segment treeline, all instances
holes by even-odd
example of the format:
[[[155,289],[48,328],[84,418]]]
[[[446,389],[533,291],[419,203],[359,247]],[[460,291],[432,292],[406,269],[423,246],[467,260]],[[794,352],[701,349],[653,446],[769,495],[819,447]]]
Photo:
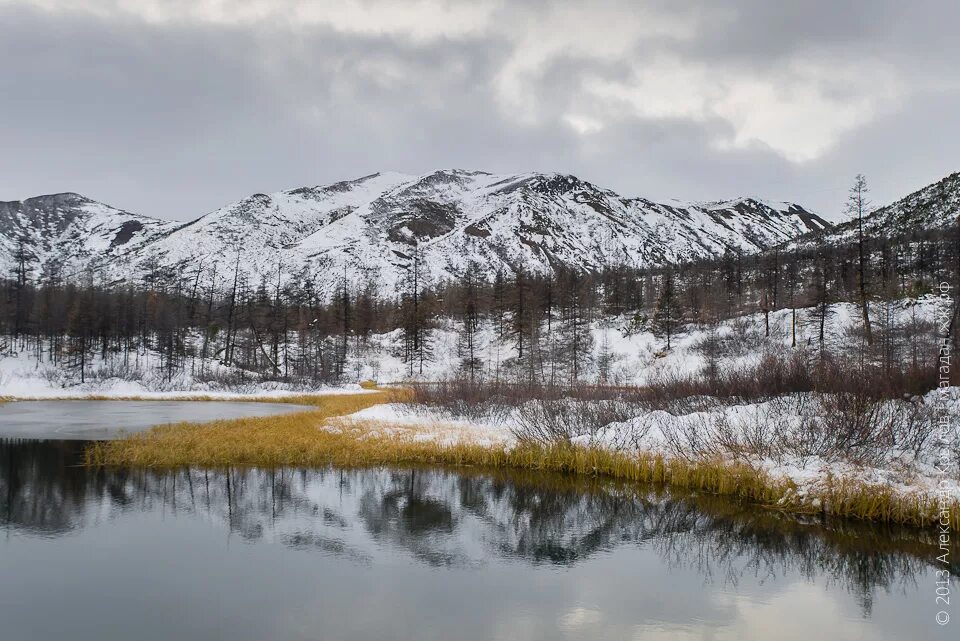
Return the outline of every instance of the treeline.
[[[407,278],[393,298],[378,297],[376,283],[364,283],[345,272],[337,286],[324,292],[310,278],[286,278],[281,264],[270,281],[248,282],[238,264],[231,274],[210,273],[202,267],[176,275],[156,275],[143,285],[66,281],[49,273],[37,282],[31,281],[28,259],[19,251],[13,272],[0,283],[0,350],[7,354],[18,353],[74,371],[85,381],[95,360],[122,371],[147,352],[157,355],[153,366],[169,381],[186,370],[199,379],[228,376],[308,383],[356,380],[372,336],[396,332],[396,348],[411,377],[419,376],[434,358],[434,330],[441,326],[456,328],[458,368],[467,381],[486,376],[486,356],[492,348],[511,354],[505,374],[521,381],[558,384],[581,380],[590,371],[605,379],[607,345],[595,345],[591,329],[598,320],[615,318],[627,332],[651,331],[661,339],[663,351],[673,349],[676,335],[692,325],[710,328],[727,319],[758,312],[766,319],[763,330],[769,337],[771,312],[791,309],[791,343],[798,345],[797,323],[813,323],[818,329],[812,348],[824,352],[832,303],[855,302],[868,320],[858,341],[863,357],[893,368],[903,356],[903,347],[931,328],[892,326],[884,315],[884,302],[933,293],[940,282],[960,283],[960,231],[910,231],[894,239],[874,238],[839,246],[805,243],[752,256],[729,252],[719,259],[641,270],[613,264],[594,274],[559,267],[550,275],[527,273],[520,269],[490,277],[475,263],[457,278],[439,281],[425,268],[415,247]],[[950,329],[955,343],[957,310],[954,304]],[[915,343],[912,358],[931,358],[928,353],[918,355]]]
[[[122,373],[139,355],[151,352],[157,355],[156,366],[168,381],[187,369],[200,380],[249,375],[274,380],[325,382],[347,379],[346,355],[352,344],[390,326],[382,321],[389,304],[375,300],[369,292],[348,292],[324,302],[308,283],[302,287],[260,284],[252,288],[237,269],[225,288],[214,277],[205,282],[202,270],[180,278],[155,281],[149,287],[126,284],[103,285],[88,277],[82,284],[49,279],[37,284],[26,281],[21,268],[13,279],[5,280],[0,312],[0,331],[4,353],[27,353],[39,361],[74,370],[84,382],[96,356]],[[216,366],[227,366],[229,373]]]

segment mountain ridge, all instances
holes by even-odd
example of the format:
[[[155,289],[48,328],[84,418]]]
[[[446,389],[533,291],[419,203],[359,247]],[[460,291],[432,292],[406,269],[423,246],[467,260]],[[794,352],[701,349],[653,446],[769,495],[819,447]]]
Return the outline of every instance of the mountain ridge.
[[[171,275],[216,270],[221,280],[239,262],[248,281],[313,278],[325,290],[346,270],[352,279],[375,282],[384,293],[397,291],[416,251],[429,278],[456,278],[474,262],[483,277],[523,270],[542,273],[560,266],[590,270],[613,264],[650,266],[722,255],[726,251],[754,253],[812,231],[827,231],[831,224],[798,204],[743,197],[702,203],[656,202],[640,197],[626,197],[569,174],[549,173],[494,174],[482,171],[447,169],[419,175],[382,172],[334,183],[252,195],[183,223],[159,220],[117,209],[70,192],[0,203],[0,244],[10,251],[25,243],[35,278],[59,265],[65,273],[91,272],[106,281],[143,281],[159,272]]]

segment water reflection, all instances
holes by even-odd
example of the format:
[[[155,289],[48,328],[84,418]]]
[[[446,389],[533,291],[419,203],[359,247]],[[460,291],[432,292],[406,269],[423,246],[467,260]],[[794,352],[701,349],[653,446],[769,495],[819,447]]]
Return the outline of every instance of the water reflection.
[[[91,470],[80,467],[81,443],[2,440],[0,444],[0,510],[7,533],[56,538],[88,527],[92,523],[146,512],[198,516],[223,525],[244,542],[268,539],[297,550],[317,552],[359,564],[372,564],[377,549],[398,550],[428,567],[479,567],[493,557],[538,566],[570,567],[622,546],[640,546],[655,553],[667,566],[693,569],[706,581],[735,587],[745,576],[764,583],[787,575],[824,580],[855,595],[863,614],[870,615],[877,591],[916,589],[917,577],[930,569],[936,549],[931,533],[837,521],[801,520],[711,497],[677,497],[616,484],[503,474],[456,473],[442,470],[235,470]]]

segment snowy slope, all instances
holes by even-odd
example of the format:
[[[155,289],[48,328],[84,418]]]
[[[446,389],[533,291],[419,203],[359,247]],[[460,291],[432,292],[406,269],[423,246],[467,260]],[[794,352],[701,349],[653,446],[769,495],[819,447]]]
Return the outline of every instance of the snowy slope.
[[[939,181],[914,192],[891,204],[874,209],[863,220],[865,238],[875,239],[931,230],[943,230],[957,225],[960,220],[960,172],[955,172]],[[822,242],[837,244],[854,241],[857,236],[858,222],[854,219],[839,224],[824,233],[814,233],[799,239],[797,243],[808,248]]]
[[[920,229],[941,229],[956,225],[960,216],[960,172],[956,172],[941,180],[915,192],[887,206],[877,209],[865,222],[865,228],[874,231],[884,227],[903,230]]]
[[[311,277],[323,288],[332,286],[345,272],[353,280],[367,279],[388,294],[403,280],[416,247],[430,279],[456,278],[473,261],[487,278],[501,269],[508,275],[518,269],[541,273],[560,265],[580,269],[596,269],[610,264],[649,265],[722,255],[726,251],[756,252],[813,230],[826,229],[830,224],[795,204],[747,199],[699,204],[662,204],[639,198],[626,198],[569,175],[539,174],[496,175],[477,171],[443,170],[418,177],[386,172],[330,185],[255,195],[217,210],[182,226],[148,220],[100,205],[113,221],[123,214],[143,227],[119,251],[104,230],[115,223],[100,224],[88,242],[53,245],[47,253],[59,251],[76,263],[87,261],[111,280],[141,279],[152,273],[194,273],[199,268],[212,279],[215,270],[222,284],[232,275],[237,260],[250,283]]]

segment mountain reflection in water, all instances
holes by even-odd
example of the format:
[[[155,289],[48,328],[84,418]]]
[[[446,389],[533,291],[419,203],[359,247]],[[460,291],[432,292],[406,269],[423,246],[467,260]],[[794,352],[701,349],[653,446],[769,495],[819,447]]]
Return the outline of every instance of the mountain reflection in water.
[[[734,591],[746,577],[754,584],[801,578],[854,596],[862,618],[871,616],[877,594],[917,593],[920,577],[928,581],[936,552],[934,533],[836,520],[799,519],[713,497],[681,496],[627,485],[562,477],[433,469],[235,469],[213,470],[88,469],[80,466],[82,442],[0,441],[0,513],[7,536],[57,540],[146,514],[202,520],[247,544],[281,545],[308,554],[319,554],[365,568],[399,556],[429,569],[480,570],[495,562],[539,568],[573,568],[625,548],[639,548],[668,568],[692,571],[705,583]]]
[[[626,544],[647,544],[670,563],[693,563],[705,576],[733,581],[743,572],[773,576],[787,568],[812,576],[826,571],[864,593],[910,579],[916,569],[929,563],[935,551],[933,539],[917,540],[917,531],[836,521],[826,525],[813,518],[807,522],[711,497],[672,498],[666,492],[641,494],[624,485],[524,474],[472,474],[430,469],[213,470],[87,469],[80,466],[83,445],[76,442],[0,441],[0,505],[6,527],[41,536],[56,536],[84,526],[90,512],[108,507],[113,516],[161,507],[175,512],[204,514],[221,520],[245,540],[256,540],[290,522],[297,530],[280,536],[283,542],[298,547],[325,547],[320,532],[336,532],[360,525],[375,541],[403,548],[426,564],[443,565],[471,562],[470,551],[459,544],[458,531],[469,528],[488,552],[533,563],[573,564],[599,551]],[[350,495],[355,511],[342,514],[343,502],[327,506],[312,489],[335,487],[338,500]]]

